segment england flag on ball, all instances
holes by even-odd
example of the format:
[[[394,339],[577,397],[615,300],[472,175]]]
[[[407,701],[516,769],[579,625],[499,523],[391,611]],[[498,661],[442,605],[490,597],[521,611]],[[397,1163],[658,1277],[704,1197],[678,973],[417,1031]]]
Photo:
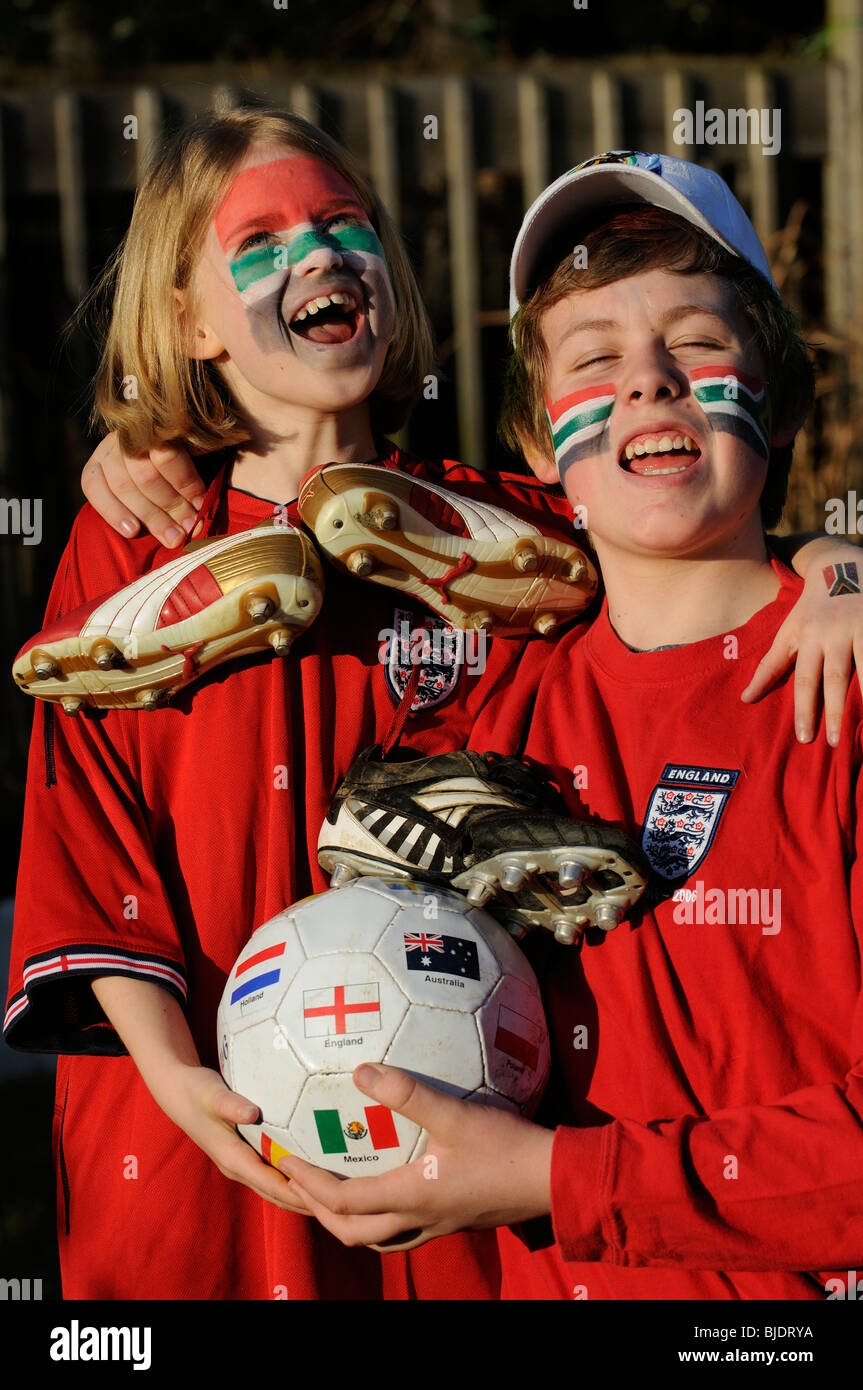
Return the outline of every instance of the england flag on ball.
[[[361,984],[328,986],[324,989],[303,990],[305,1037],[317,1037],[335,1034],[357,1033],[382,1027],[378,982],[368,982]]]

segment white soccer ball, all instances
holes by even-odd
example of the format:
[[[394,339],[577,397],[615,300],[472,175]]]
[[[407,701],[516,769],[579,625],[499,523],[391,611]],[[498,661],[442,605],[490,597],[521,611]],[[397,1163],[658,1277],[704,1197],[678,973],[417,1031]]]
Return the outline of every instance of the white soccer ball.
[[[366,877],[296,903],[256,930],[231,971],[218,1012],[219,1060],[226,1085],[259,1105],[263,1121],[238,1127],[243,1135],[273,1167],[288,1152],[348,1177],[380,1173],[414,1160],[424,1151],[426,1135],[418,1126],[373,1101],[354,1086],[351,1072],[361,1062],[385,1062],[399,1067],[453,1095],[532,1114],[549,1076],[550,1049],[538,984],[529,963],[507,932],[488,915],[455,893],[418,883]]]

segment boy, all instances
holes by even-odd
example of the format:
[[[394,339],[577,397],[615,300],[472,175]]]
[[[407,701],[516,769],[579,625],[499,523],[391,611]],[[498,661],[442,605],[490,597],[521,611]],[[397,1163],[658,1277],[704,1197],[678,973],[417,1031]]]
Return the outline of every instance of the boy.
[[[601,614],[542,653],[542,677],[523,658],[518,679],[482,716],[471,737],[476,747],[501,746],[536,700],[525,751],[557,780],[573,811],[639,834],[655,874],[651,893],[612,934],[586,933],[580,950],[559,950],[546,979],[546,1002],[559,1071],[555,1133],[510,1116],[459,1105],[389,1068],[362,1068],[355,1078],[366,1092],[428,1127],[439,1180],[422,1182],[421,1167],[344,1184],[293,1158],[284,1162],[311,1210],[342,1240],[399,1249],[464,1226],[510,1225],[550,1214],[555,1238],[535,1227],[527,1241],[501,1231],[504,1298],[823,1298],[863,1257],[863,1013],[861,1009],[860,812],[861,700],[855,684],[835,751],[795,739],[793,697],[787,682],[750,708],[739,701],[756,659],[799,591],[799,582],[767,552],[763,528],[778,519],[793,437],[812,395],[805,351],[776,295],[754,230],[717,175],[663,156],[617,155],[572,171],[543,194],[526,217],[513,259],[515,361],[504,429],[521,442],[538,476],[562,482],[572,506],[584,507],[607,591]],[[824,573],[833,604],[856,585],[857,571]]]

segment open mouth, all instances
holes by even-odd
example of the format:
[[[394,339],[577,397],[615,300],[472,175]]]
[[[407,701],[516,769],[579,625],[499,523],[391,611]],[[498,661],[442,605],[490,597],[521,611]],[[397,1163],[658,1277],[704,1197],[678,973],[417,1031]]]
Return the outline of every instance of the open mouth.
[[[654,476],[669,475],[684,472],[700,458],[701,450],[696,440],[688,434],[661,431],[640,434],[630,439],[620,453],[618,463],[625,471],[641,476]]]
[[[291,320],[289,326],[292,332],[312,342],[327,344],[337,344],[349,342],[358,332],[361,315],[361,306],[354,295],[346,291],[334,291],[309,299],[298,311]]]

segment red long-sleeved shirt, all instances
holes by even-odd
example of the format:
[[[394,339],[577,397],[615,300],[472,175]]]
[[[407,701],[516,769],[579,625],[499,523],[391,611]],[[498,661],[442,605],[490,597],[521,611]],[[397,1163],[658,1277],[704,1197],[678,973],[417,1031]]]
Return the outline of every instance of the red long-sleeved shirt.
[[[791,678],[754,706],[738,699],[801,585],[777,563],[783,586],[777,598],[736,632],[665,652],[633,653],[615,636],[605,608],[589,629],[574,629],[545,654],[526,752],[550,771],[576,813],[617,825],[641,840],[654,865],[653,895],[610,935],[559,952],[545,970],[545,995],[557,1072],[556,1106],[543,1117],[558,1126],[552,1156],[552,1217],[556,1247],[531,1250],[511,1233],[501,1233],[505,1298],[825,1298],[825,1282],[863,1264],[863,1065],[861,801],[861,698],[857,682],[848,697],[839,748],[829,749],[822,728],[809,746],[795,740]],[[478,747],[492,725],[513,729],[530,712],[538,677],[529,658],[500,703],[484,710],[473,739]]]
[[[182,1001],[203,1063],[215,1068],[215,1015],[227,974],[253,930],[289,904],[328,887],[328,877],[317,867],[317,833],[337,787],[360,750],[385,738],[399,703],[398,675],[380,660],[382,635],[405,619],[420,628],[431,614],[400,593],[349,577],[327,565],[323,611],[284,661],[265,654],[216,667],[160,710],[67,718],[39,700],[35,711],[11,961],[6,1037],[13,1045],[60,1053],[54,1128],[63,1294],[67,1298],[497,1298],[500,1276],[494,1233],[454,1235],[410,1253],[381,1256],[364,1249],[347,1250],[315,1222],[280,1210],[228,1178],[157,1107],[97,1003],[89,982],[96,972],[156,981]],[[48,622],[164,563],[170,554],[150,537],[125,542],[88,505],[77,519],[47,606]],[[508,639],[489,642],[485,670],[433,671],[432,702],[409,717],[403,742],[421,754],[463,747],[486,698],[508,679],[524,648],[543,639]],[[273,513],[273,505],[218,483],[205,504],[214,535],[254,526]],[[494,482],[458,464],[442,469],[390,449],[384,463],[501,504]],[[552,502],[535,480],[511,478],[510,503],[528,514],[566,505]]]

